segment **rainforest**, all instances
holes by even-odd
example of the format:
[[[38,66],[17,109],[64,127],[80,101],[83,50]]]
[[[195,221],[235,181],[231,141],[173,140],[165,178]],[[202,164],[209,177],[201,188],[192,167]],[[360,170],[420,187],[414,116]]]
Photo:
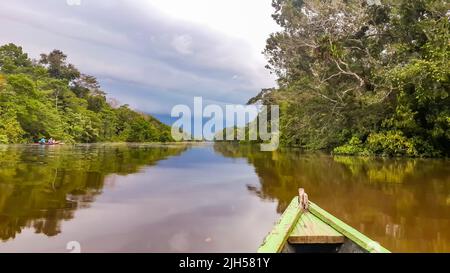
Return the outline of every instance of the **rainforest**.
[[[335,154],[422,157],[450,156],[450,9],[448,1],[424,0],[413,1],[403,0],[375,1],[333,1],[273,0],[274,11],[273,17],[282,30],[270,35],[264,53],[269,61],[267,67],[277,76],[279,87],[266,89],[250,100],[250,104],[280,105],[281,113],[280,126],[281,143],[287,146],[297,146],[307,149],[331,151]]]
[[[41,54],[39,60],[32,60],[20,46],[10,43],[0,47],[0,143],[34,143],[43,137],[56,139],[65,143],[122,142],[166,142],[172,140],[169,126],[163,124],[152,116],[132,110],[128,105],[120,105],[116,100],[107,98],[98,81],[95,77],[81,73],[73,64],[67,63],[67,57],[61,50],[54,50],[48,54]]]

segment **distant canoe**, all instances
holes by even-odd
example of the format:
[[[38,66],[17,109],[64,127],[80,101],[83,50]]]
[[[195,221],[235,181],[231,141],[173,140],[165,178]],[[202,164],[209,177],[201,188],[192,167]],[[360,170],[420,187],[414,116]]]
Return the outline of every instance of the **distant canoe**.
[[[389,251],[377,243],[335,217],[310,201],[307,201],[306,210],[302,207],[300,198],[296,197],[292,201],[270,234],[265,238],[264,242],[257,251],[260,253],[389,253]]]

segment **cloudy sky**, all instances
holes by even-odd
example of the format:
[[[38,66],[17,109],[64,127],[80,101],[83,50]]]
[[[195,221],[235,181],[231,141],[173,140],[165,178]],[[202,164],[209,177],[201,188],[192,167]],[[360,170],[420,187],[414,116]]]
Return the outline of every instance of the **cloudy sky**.
[[[69,55],[69,61],[77,66],[82,72],[96,76],[100,81],[104,89],[110,96],[139,110],[158,115],[168,115],[175,104],[192,104],[194,96],[202,96],[206,102],[219,104],[238,103],[243,104],[263,88],[275,86],[274,79],[264,67],[266,62],[262,53],[266,38],[278,28],[271,18],[272,9],[270,0],[38,0],[0,0],[0,43],[14,42],[20,45],[34,57],[57,48]]]

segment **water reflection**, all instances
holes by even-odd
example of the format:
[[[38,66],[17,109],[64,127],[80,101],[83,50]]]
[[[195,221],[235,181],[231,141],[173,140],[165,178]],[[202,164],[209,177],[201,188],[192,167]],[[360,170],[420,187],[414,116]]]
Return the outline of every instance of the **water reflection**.
[[[257,185],[259,181],[251,166],[244,161],[224,157],[216,153],[211,145],[196,144],[187,146],[131,145],[107,145],[52,147],[28,146],[4,146],[1,151],[0,180],[0,252],[67,252],[66,244],[72,240],[80,243],[82,252],[254,252],[278,217],[274,203],[264,202],[245,189],[247,184]]]
[[[46,147],[42,146],[0,146],[0,239],[4,241],[13,238],[25,228],[34,228],[35,233],[41,233],[51,237],[61,233],[61,221],[72,219],[77,209],[89,207],[105,186],[105,177],[111,174],[125,175],[138,172],[140,168],[151,165],[170,156],[178,155],[186,150],[186,146],[163,146],[156,149],[151,145],[97,145],[57,146]]]
[[[295,150],[281,150],[272,153],[259,151],[259,146],[240,146],[222,143],[213,145],[88,145],[47,147],[35,146],[0,146],[0,252],[65,252],[66,243],[73,240],[81,242],[83,252],[243,252],[254,252],[296,193],[299,187],[304,187],[313,201],[395,252],[405,251],[450,252],[450,172],[448,160],[378,159],[347,157],[333,157],[319,153],[305,154]]]
[[[448,160],[414,159],[396,159],[341,157],[333,157],[319,153],[310,153],[306,154],[293,150],[282,150],[272,153],[260,152],[257,146],[215,144],[215,151],[224,156],[234,158],[245,158],[254,168],[260,179],[260,186],[249,185],[248,190],[265,200],[277,201],[277,212],[282,213],[300,187],[305,187],[311,199],[327,210],[395,252],[423,251],[428,252],[450,252],[450,169]]]

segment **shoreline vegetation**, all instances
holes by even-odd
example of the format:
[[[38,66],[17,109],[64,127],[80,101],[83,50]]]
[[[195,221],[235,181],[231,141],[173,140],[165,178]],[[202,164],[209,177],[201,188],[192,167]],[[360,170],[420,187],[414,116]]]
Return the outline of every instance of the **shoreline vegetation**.
[[[150,115],[132,110],[128,105],[121,105],[115,99],[106,99],[106,94],[95,77],[81,73],[75,66],[67,62],[67,57],[61,50],[54,50],[48,54],[41,54],[39,61],[30,59],[20,46],[10,43],[0,47],[0,144],[25,143],[35,143],[42,138],[53,138],[64,143],[127,142],[172,142],[171,128]]]
[[[281,29],[268,38],[264,53],[269,61],[267,67],[278,79],[278,88],[264,89],[255,97],[249,100],[248,104],[280,105],[280,143],[284,146],[296,146],[310,150],[324,150],[341,155],[383,156],[390,157],[450,157],[450,7],[447,0],[386,0],[378,1],[342,0],[330,1],[308,0],[271,0],[275,11],[272,16]]]
[[[280,146],[328,152],[334,155],[397,157],[423,157],[442,158],[450,155],[450,8],[446,0],[393,0],[377,1],[343,0],[329,1],[307,0],[273,0],[274,19],[282,29],[268,38],[264,53],[268,60],[267,68],[278,77],[278,88],[264,89],[247,104],[280,105]],[[58,49],[40,56],[39,60],[31,60],[19,45],[9,44],[0,47],[0,144],[35,143],[42,137],[51,137],[64,143],[172,143],[171,128],[149,115],[135,111],[113,99],[107,99],[96,78],[82,73],[73,65],[66,62],[67,56]],[[245,129],[248,136],[249,125]]]
[[[211,142],[203,141],[205,142],[197,141],[168,141],[166,142],[99,142],[83,143],[79,142],[67,143],[63,143],[59,145],[42,145],[38,143],[14,143],[8,144],[0,143],[0,147],[27,146],[36,146],[49,147],[53,148],[54,147],[77,146],[126,146],[133,147],[131,146],[143,147],[158,146],[156,147],[163,146],[165,147],[172,146],[180,147],[185,146],[190,146],[211,145],[216,142]]]

